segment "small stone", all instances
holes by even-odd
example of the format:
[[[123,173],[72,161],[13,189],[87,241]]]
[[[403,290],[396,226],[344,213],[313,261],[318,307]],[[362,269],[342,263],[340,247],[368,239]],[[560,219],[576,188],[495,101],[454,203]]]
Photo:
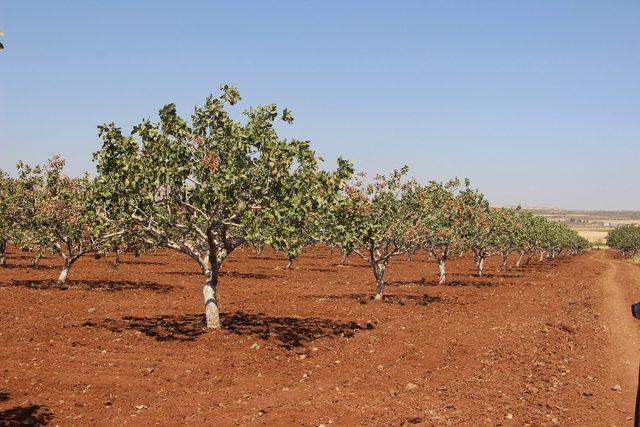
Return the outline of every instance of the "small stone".
[[[417,389],[418,387],[419,386],[413,383],[410,382],[405,385],[405,389],[408,391],[413,391]]]
[[[135,409],[139,411],[145,409],[146,409],[149,407],[145,405],[138,405],[134,407],[136,408]]]
[[[252,349],[256,350],[260,348],[260,345],[256,342],[257,343],[253,343],[250,347]]]
[[[505,415],[505,419],[510,420],[513,418],[513,415],[509,413]]]
[[[621,392],[622,391],[622,387],[619,385],[617,384],[615,385],[610,389],[617,392]]]
[[[92,313],[96,312],[96,308],[90,307],[92,308],[88,308],[87,311],[88,313]]]

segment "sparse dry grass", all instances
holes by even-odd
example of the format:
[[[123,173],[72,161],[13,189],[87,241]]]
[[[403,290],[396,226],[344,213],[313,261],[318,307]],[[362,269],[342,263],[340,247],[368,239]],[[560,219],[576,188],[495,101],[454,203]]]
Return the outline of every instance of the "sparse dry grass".
[[[599,245],[603,245],[606,243],[606,239],[610,229],[583,229],[575,228],[579,235],[587,239],[590,243]]]

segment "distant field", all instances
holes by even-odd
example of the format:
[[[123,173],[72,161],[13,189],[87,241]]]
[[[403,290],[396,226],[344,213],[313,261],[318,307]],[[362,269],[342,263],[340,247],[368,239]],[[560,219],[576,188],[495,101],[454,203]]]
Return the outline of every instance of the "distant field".
[[[595,244],[604,245],[608,232],[617,226],[628,224],[640,224],[640,211],[585,211],[567,210],[543,208],[526,208],[526,209],[555,221],[561,222],[576,230],[579,234]]]

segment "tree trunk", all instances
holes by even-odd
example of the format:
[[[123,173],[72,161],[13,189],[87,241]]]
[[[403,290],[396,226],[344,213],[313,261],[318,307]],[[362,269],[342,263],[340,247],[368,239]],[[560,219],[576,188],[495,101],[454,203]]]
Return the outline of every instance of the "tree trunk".
[[[121,251],[120,249],[116,249],[115,254],[115,263],[116,265],[120,264],[121,260]]]
[[[545,251],[543,250],[544,251],[540,251],[540,256],[538,261],[540,262],[544,259]]]
[[[7,239],[3,239],[0,243],[0,264],[3,268],[7,266],[7,253],[6,255],[7,247]]]
[[[500,269],[502,271],[506,271],[508,262],[509,252],[510,251],[503,251],[502,254],[502,261]]]
[[[524,251],[520,251],[520,254],[518,259],[515,265],[515,267],[519,267],[520,266],[525,253]]]
[[[527,265],[529,265],[530,264],[532,260],[535,255],[535,252],[532,250],[525,263]]]
[[[68,274],[71,267],[71,262],[69,261],[65,261],[65,265],[58,278],[57,283],[61,285],[65,284],[67,279]]]
[[[286,268],[288,270],[292,268],[294,261],[294,259],[289,259]]]
[[[484,255],[479,255],[478,258],[476,262],[477,268],[477,275],[478,277],[482,277],[485,257]]]
[[[206,325],[208,328],[221,329],[221,325],[217,299],[217,288],[219,273],[219,265],[214,265],[212,270],[205,273],[207,278],[204,284],[203,292],[205,309]]]
[[[348,253],[344,252],[343,251],[342,258],[340,264],[341,265],[346,265],[346,262],[348,257]]]
[[[446,272],[445,261],[444,259],[440,259],[439,261],[438,259],[439,269],[439,284],[445,284],[446,280]]]
[[[376,279],[376,289],[375,300],[378,301],[382,300],[384,288],[384,277],[385,265],[376,261],[372,261],[373,268],[374,272],[374,275]]]

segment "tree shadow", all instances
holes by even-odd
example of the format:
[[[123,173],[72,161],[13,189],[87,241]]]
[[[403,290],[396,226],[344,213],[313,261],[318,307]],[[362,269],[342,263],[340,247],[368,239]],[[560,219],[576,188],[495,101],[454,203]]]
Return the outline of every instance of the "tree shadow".
[[[132,260],[122,260],[118,263],[120,264],[129,265],[165,265],[165,262],[147,260],[135,259]]]
[[[182,342],[193,341],[199,336],[206,333],[204,315],[200,314],[188,314],[184,315],[165,315],[146,317],[126,316],[119,320],[113,319],[105,319],[100,323],[86,322],[81,325],[87,327],[97,327],[104,328],[115,333],[120,333],[124,330],[134,330],[154,338],[158,341],[178,341]]]
[[[42,405],[34,404],[26,406],[18,406],[0,411],[0,426],[17,426],[21,425],[38,426],[48,424],[52,417],[51,411]]]
[[[463,286],[486,287],[490,287],[497,286],[500,284],[495,282],[489,281],[477,280],[471,281],[454,280],[450,281],[446,281],[443,286],[451,286],[453,287],[458,286],[465,287]],[[433,281],[434,285],[438,284],[437,280]]]
[[[499,283],[483,280],[447,280],[442,286],[465,286],[488,287],[495,286],[499,285]],[[440,286],[438,279],[430,279],[422,278],[418,280],[401,280],[388,282],[386,286],[420,285],[423,286]]]
[[[254,260],[268,260],[287,261],[285,257],[272,256],[268,255],[253,255],[249,254],[247,258]]]
[[[0,271],[3,269],[17,269],[15,270],[21,269],[26,270],[24,269],[37,270],[62,270],[62,266],[50,265],[36,264],[38,265],[28,264],[13,264],[9,258],[6,266],[0,267]]]
[[[65,285],[58,284],[56,280],[47,279],[45,280],[13,280],[6,284],[0,284],[0,286],[4,286],[23,287],[31,289],[44,290],[62,290],[75,289],[95,291],[102,291],[113,292],[129,290],[144,290],[162,293],[168,293],[174,286],[150,282],[103,280],[68,280]]]
[[[253,273],[244,273],[232,271],[220,271],[220,277],[229,277],[246,279],[261,280],[266,280],[276,278],[280,278],[284,276],[280,275],[273,274]],[[156,274],[171,275],[178,275],[198,277],[204,277],[203,273],[198,271],[163,271]]]
[[[401,280],[389,281],[385,283],[385,286],[396,286],[413,285],[430,286],[434,286],[434,281],[428,280],[424,277],[416,280]],[[436,282],[435,282],[436,285],[438,283]]]
[[[483,273],[482,277],[489,278],[519,278],[524,277],[524,274],[513,273],[503,272],[492,273],[490,272],[486,272],[484,273]]]
[[[335,269],[337,268],[333,268],[313,267],[300,267],[300,270],[313,271],[317,272],[330,273],[338,271]]]
[[[1,402],[5,401],[9,399],[9,393],[2,391],[0,391],[0,402]]]
[[[396,304],[403,306],[409,303],[424,306],[434,303],[446,301],[444,297],[425,295],[398,295],[392,294],[383,295],[382,301],[375,301],[374,296],[370,294],[362,294],[355,293],[351,294],[321,295],[313,295],[309,297],[315,298],[338,299],[352,299],[357,301],[361,304],[378,303]]]
[[[327,319],[317,318],[305,318],[270,316],[261,313],[253,314],[240,311],[221,315],[223,328],[237,335],[255,335],[264,340],[274,340],[280,346],[288,350],[304,346],[306,343],[324,338],[341,337],[351,338],[359,330],[370,330],[374,328],[373,324],[369,323],[362,325],[355,322],[344,323]],[[101,323],[85,322],[81,326],[104,328],[112,332],[120,333],[124,330],[135,330],[162,342],[169,341],[189,342],[194,341],[200,336],[208,332],[203,314],[187,314],[185,315],[168,315],[145,317],[125,316],[121,320],[105,319]]]
[[[306,318],[271,316],[262,313],[252,314],[239,311],[235,313],[223,315],[223,324],[226,329],[238,335],[255,335],[264,340],[275,339],[280,346],[288,350],[301,347],[310,342],[321,339],[339,337],[350,338],[354,336],[357,331],[374,329],[374,325],[370,323],[363,325],[353,322],[345,323],[328,319],[310,317]]]
[[[204,277],[203,273],[200,271],[163,271],[159,272],[154,273],[156,274],[166,275],[170,275],[193,276],[197,276]]]

